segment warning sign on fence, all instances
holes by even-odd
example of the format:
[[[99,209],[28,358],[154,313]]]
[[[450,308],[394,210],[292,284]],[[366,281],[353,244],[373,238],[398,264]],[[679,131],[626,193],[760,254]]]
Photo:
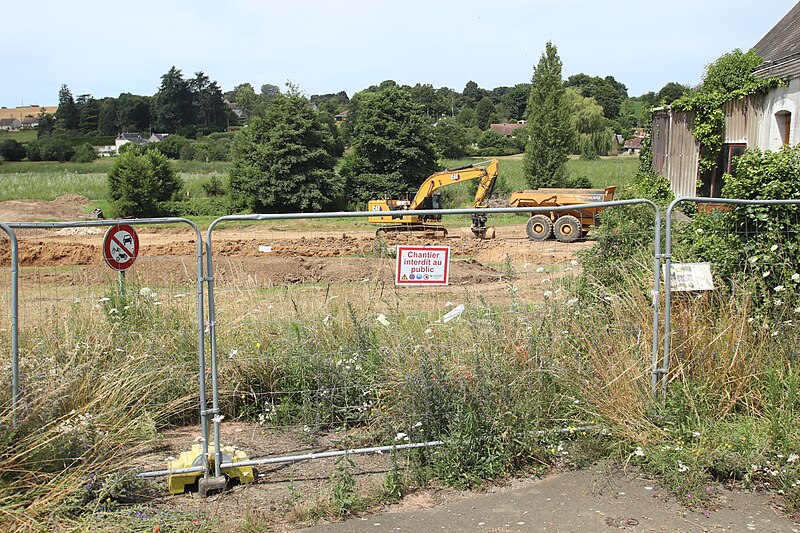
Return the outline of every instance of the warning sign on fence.
[[[404,246],[398,245],[395,281],[396,285],[448,285],[450,247]]]
[[[119,224],[109,228],[104,238],[103,247],[103,253],[106,263],[113,269],[119,271],[123,271],[132,266],[138,255],[139,249],[139,242],[137,233],[132,226],[125,224]]]

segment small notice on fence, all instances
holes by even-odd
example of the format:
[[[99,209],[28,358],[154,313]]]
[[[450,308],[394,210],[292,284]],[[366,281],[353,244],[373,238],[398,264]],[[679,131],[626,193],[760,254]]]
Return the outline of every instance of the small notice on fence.
[[[398,244],[395,281],[396,285],[447,285],[449,274],[450,247],[404,246]]]
[[[713,278],[711,272],[710,263],[675,263],[671,264],[670,283],[672,292],[705,291],[714,290]]]

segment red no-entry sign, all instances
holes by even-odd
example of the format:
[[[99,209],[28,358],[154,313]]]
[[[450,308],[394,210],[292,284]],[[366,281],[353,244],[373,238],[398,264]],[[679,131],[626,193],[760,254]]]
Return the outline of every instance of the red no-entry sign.
[[[132,226],[124,224],[111,226],[105,235],[103,243],[103,253],[106,263],[113,269],[119,271],[123,271],[132,266],[138,255],[139,249],[139,243],[138,236]]]

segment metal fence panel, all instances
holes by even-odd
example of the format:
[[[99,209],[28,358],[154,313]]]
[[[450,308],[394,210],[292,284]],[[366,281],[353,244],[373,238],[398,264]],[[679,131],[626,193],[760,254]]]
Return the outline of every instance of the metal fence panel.
[[[555,331],[550,321],[555,309],[572,314],[578,324],[585,305],[569,294],[581,266],[577,251],[594,245],[586,240],[570,244],[549,240],[535,243],[526,237],[523,217],[518,225],[497,227],[495,240],[476,240],[467,227],[451,232],[447,239],[426,240],[406,235],[375,236],[374,229],[360,221],[371,213],[340,213],[232,216],[216,220],[209,228],[206,239],[209,279],[209,303],[214,413],[257,422],[267,437],[280,440],[338,434],[343,446],[437,442],[446,429],[449,407],[458,395],[454,387],[467,387],[488,375],[512,388],[522,374],[543,376],[563,371],[568,365],[555,360],[554,353],[572,353],[578,361],[584,346],[601,347],[601,335],[626,336],[650,364],[653,387],[658,375],[656,356],[659,346],[655,327],[659,319],[660,215],[656,207],[654,219],[642,231],[656,234],[653,240],[630,236],[648,244],[653,270],[651,290],[653,314],[645,329],[621,320],[597,324],[597,328]],[[395,287],[396,249],[399,244],[451,247],[450,285],[434,287]],[[587,420],[565,416],[575,399],[564,396],[561,405],[542,405],[539,423],[546,428],[586,425]],[[548,212],[544,209],[498,209],[480,210],[438,210],[434,213],[448,215]],[[624,209],[653,203],[637,200],[588,205]],[[314,231],[314,218],[342,218],[333,225]],[[225,228],[229,223],[259,223],[245,230]],[[275,225],[282,220],[294,221],[295,228]],[[215,441],[220,428],[214,424]],[[262,462],[280,461],[274,456]],[[653,343],[641,342],[650,335]]]
[[[17,312],[19,344],[12,348],[13,388],[19,383],[18,405],[14,405],[14,414],[45,408],[50,415],[40,415],[45,422],[69,418],[71,411],[79,412],[96,399],[95,394],[116,389],[123,397],[127,388],[141,396],[126,400],[153,416],[153,428],[168,423],[189,424],[195,419],[198,403],[204,412],[204,324],[202,235],[196,225],[184,219],[135,219],[131,220],[51,223],[5,223],[20,241],[18,263],[3,253],[3,269],[10,269],[12,279],[0,279],[9,298],[0,301],[3,316],[14,314],[14,299],[18,300]],[[123,275],[104,264],[103,239],[106,228],[122,223],[134,226],[140,233],[140,255]],[[106,389],[102,381],[118,380]],[[153,228],[167,224],[171,226],[158,231]],[[42,408],[41,399],[49,402]],[[135,389],[134,382],[144,386]]]

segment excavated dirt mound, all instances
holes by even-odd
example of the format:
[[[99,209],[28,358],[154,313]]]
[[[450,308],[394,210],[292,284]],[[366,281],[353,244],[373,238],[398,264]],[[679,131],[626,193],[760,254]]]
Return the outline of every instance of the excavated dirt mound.
[[[52,201],[14,200],[0,202],[0,222],[26,222],[49,221],[78,220],[87,218],[85,206],[89,203],[88,199],[80,195],[72,194],[65,194]]]

